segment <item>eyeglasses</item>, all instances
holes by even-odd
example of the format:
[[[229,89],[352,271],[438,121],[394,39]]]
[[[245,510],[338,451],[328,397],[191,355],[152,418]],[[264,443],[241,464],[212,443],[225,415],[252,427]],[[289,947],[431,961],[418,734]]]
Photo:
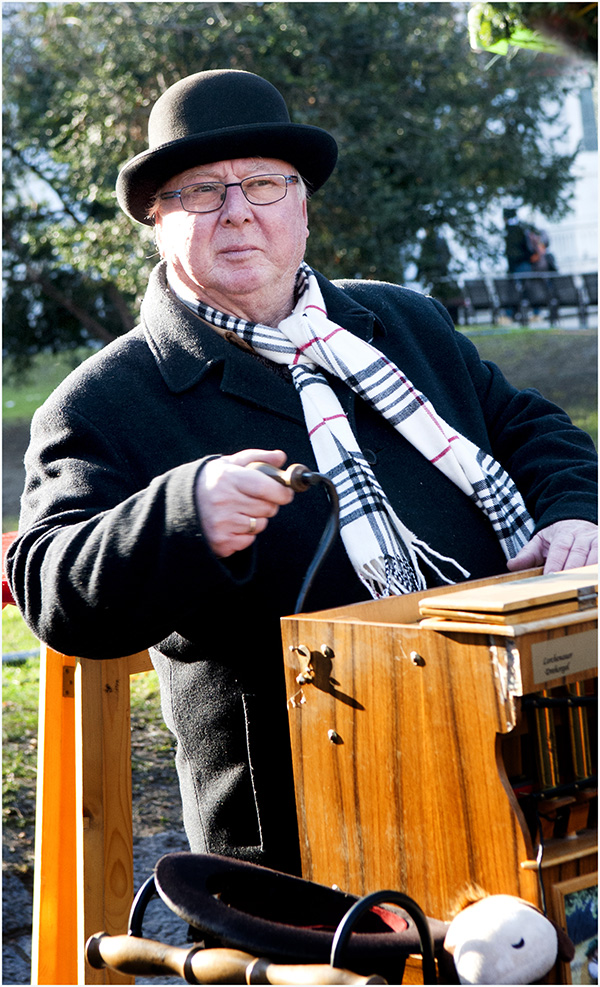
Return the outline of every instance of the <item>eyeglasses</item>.
[[[268,174],[249,177],[240,182],[226,183],[209,181],[186,186],[182,189],[160,193],[160,199],[169,199],[178,198],[184,210],[191,213],[207,213],[219,210],[225,203],[228,187],[240,187],[247,201],[254,205],[263,205],[272,204],[286,197],[288,185],[300,182],[298,176],[292,175]]]

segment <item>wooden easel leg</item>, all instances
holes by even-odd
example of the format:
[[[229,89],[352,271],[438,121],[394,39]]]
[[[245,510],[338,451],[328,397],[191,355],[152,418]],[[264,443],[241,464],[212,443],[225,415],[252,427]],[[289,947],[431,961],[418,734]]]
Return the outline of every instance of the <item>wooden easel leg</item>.
[[[32,961],[32,985],[77,984],[78,931],[77,926],[76,831],[75,754],[75,708],[74,685],[75,659],[69,659],[42,645],[40,657],[40,693],[38,743],[38,767],[36,812]]]
[[[126,658],[95,661],[66,657],[42,645],[40,660],[40,688],[32,959],[32,985],[133,984],[135,979],[109,970],[95,970],[85,963],[84,946],[90,935],[103,931],[113,935],[126,932],[133,895],[133,858],[130,710],[130,673],[151,667],[146,653]]]
[[[79,945],[79,984],[134,984],[134,978],[108,970],[94,970],[84,962],[84,944],[90,936],[101,931],[114,935],[126,932],[133,895],[133,859],[129,659],[80,660],[77,668],[76,689],[78,715],[76,725],[76,750],[78,801],[81,818],[78,859],[79,913],[80,940]]]

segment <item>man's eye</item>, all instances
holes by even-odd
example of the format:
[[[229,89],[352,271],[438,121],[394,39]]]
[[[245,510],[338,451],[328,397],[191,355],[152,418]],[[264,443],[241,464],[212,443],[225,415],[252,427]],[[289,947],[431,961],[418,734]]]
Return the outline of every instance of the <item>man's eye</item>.
[[[189,195],[198,195],[214,193],[216,191],[221,191],[222,186],[220,184],[210,183],[205,183],[201,185],[196,185],[186,190]]]
[[[247,188],[254,189],[274,187],[277,183],[274,179],[267,177],[261,177],[259,178],[247,180],[245,184]]]

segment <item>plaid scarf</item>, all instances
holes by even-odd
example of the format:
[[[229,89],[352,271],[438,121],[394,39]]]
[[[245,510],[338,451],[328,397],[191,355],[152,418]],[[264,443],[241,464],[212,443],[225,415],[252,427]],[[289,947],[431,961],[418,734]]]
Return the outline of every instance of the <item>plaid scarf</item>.
[[[224,314],[196,300],[195,309],[200,316],[222,330],[233,331],[263,357],[289,366],[301,403],[318,468],[334,482],[340,499],[340,533],[348,555],[358,575],[374,598],[427,588],[419,563],[420,558],[447,584],[470,575],[458,562],[439,554],[408,529],[394,511],[357,442],[344,411],[319,367],[338,377],[378,411],[441,472],[454,482],[489,518],[507,558],[512,558],[531,537],[534,526],[517,487],[499,463],[442,420],[431,404],[388,358],[371,345],[329,320],[317,279],[304,262],[298,272],[295,310],[275,328]]]

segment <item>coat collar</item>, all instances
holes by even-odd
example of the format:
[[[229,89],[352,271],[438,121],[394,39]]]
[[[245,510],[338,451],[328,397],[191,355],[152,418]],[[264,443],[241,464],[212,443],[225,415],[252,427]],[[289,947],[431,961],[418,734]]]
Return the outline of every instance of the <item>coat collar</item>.
[[[225,392],[298,421],[304,420],[299,399],[290,381],[224,338],[185,307],[169,289],[166,279],[166,265],[161,262],[151,273],[147,291],[141,307],[141,320],[147,341],[165,383],[173,393],[181,393],[198,383],[207,372],[218,363],[223,364],[221,388]],[[373,338],[374,314],[321,275],[316,274],[331,319],[362,338]]]

